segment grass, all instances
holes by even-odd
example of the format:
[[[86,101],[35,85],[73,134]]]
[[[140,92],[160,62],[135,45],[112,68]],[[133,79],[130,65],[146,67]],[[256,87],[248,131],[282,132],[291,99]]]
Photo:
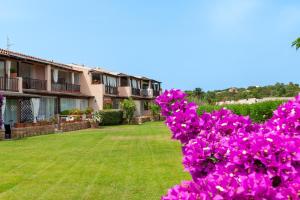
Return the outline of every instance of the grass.
[[[32,137],[19,140],[0,142],[0,199],[37,199],[111,199],[135,200],[146,199],[159,199],[161,195],[165,194],[168,188],[179,183],[184,179],[190,179],[187,173],[184,173],[181,163],[181,151],[178,142],[170,141],[170,133],[161,121],[137,126],[122,126],[106,127],[66,133]]]

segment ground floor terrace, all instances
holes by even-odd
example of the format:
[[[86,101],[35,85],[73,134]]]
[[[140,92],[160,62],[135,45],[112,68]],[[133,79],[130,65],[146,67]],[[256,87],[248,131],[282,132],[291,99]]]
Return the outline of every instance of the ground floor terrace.
[[[133,98],[136,108],[136,110],[134,114],[135,117],[142,116],[149,116],[151,115],[150,106],[152,102],[153,104],[154,99],[152,98]],[[121,109],[121,102],[125,99],[127,99],[128,98],[112,96],[107,95],[103,97],[103,109]]]
[[[29,94],[10,93],[4,96],[3,104],[1,110],[2,114],[2,118],[5,125],[9,125],[12,127],[16,127],[21,124],[29,123],[48,122],[55,120],[57,114],[65,110],[74,109],[78,109],[83,111],[89,107],[89,99],[87,98],[63,97],[59,95],[48,96]]]
[[[162,122],[154,122],[141,125],[126,125],[109,127],[103,127],[99,129],[87,129],[87,130],[27,138],[27,139],[0,142],[0,158],[3,162],[0,166],[0,199],[42,199],[97,199],[106,200],[122,199],[139,200],[144,199],[153,200],[160,199],[160,196],[166,193],[167,189],[183,180],[190,179],[189,175],[183,172],[181,162],[181,148],[179,143],[171,140],[169,131]]]

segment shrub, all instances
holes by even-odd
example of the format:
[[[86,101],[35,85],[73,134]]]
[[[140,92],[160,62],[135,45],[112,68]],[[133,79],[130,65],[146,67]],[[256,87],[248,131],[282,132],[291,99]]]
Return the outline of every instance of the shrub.
[[[70,115],[70,110],[64,110],[59,114],[64,115]]]
[[[186,200],[203,199],[299,199],[300,195],[300,148],[300,95],[293,100],[287,102],[278,107],[271,118],[264,123],[259,124],[253,123],[249,117],[242,116],[235,114],[230,110],[223,108],[217,111],[210,113],[203,113],[200,117],[197,113],[197,104],[187,102],[185,94],[179,90],[169,90],[155,100],[160,105],[163,115],[167,117],[166,124],[171,130],[173,139],[179,140],[182,145],[183,161],[184,169],[191,174],[192,180],[183,182],[168,191],[168,194],[161,199],[167,200],[186,199]],[[260,103],[258,107],[254,107],[256,116],[260,113],[266,113]],[[269,104],[268,110],[272,109],[273,104]],[[249,112],[246,110],[237,109],[242,112]]]
[[[256,122],[263,122],[272,117],[273,112],[279,105],[283,103],[283,101],[278,100],[276,101],[269,101],[251,104],[239,104],[221,105],[223,106],[215,105],[200,105],[198,109],[198,114],[202,114],[205,112],[210,112],[218,110],[225,107],[230,110],[234,112],[236,114],[246,116],[250,116],[251,119]]]
[[[159,115],[160,111],[160,107],[157,105],[153,103],[150,105],[150,109],[153,117],[155,117]]]
[[[87,110],[84,111],[84,114],[88,114],[86,115],[91,114],[92,114],[93,110],[93,109],[89,107],[85,109]]]
[[[124,112],[125,118],[126,119],[128,124],[132,121],[134,115],[135,109],[136,111],[136,106],[132,98],[130,98],[128,99],[123,100],[122,105],[121,103],[122,107],[122,108]]]
[[[10,73],[17,73],[17,69],[12,67],[11,69],[10,67]]]
[[[97,111],[93,113],[93,120],[99,124],[103,121],[103,112],[101,111]]]
[[[123,120],[123,111],[119,110],[101,110],[103,111],[98,111],[101,116],[102,116],[102,120],[101,125],[117,125],[122,124]]]
[[[112,104],[108,103],[107,103],[105,105],[104,103],[103,109],[106,110],[112,109]]]
[[[75,108],[76,109],[71,109],[70,111],[70,115],[82,115],[83,113],[84,112],[79,109]]]

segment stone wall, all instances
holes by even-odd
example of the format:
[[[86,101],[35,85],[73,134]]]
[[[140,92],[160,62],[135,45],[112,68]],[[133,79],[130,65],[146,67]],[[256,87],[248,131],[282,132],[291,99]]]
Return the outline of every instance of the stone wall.
[[[57,132],[57,125],[53,125],[55,124],[51,125],[35,126],[34,126],[19,128],[12,128],[12,136],[11,134],[12,139],[16,139],[33,136],[51,134]],[[62,123],[60,128],[62,132],[74,131],[76,130],[87,129],[91,127],[90,122],[86,121],[80,121],[82,122]],[[0,130],[0,140],[6,139],[5,138],[5,132],[4,130]]]
[[[61,131],[65,132],[78,130],[91,128],[90,122],[86,121],[83,121],[79,122],[65,123],[61,123],[60,128]]]
[[[5,137],[5,131],[4,130],[0,130],[0,140],[3,140]]]
[[[143,116],[139,117],[135,117],[133,120],[133,124],[143,124],[143,123],[151,121],[151,118],[153,117],[149,116]]]
[[[12,128],[12,139],[17,139],[25,137],[40,135],[50,134],[55,132],[55,125],[44,125],[42,126],[35,126],[20,128]]]

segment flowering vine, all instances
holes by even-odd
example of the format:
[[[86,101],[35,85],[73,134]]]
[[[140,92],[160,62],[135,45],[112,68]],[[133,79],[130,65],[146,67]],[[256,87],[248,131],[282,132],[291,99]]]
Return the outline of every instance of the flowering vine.
[[[183,159],[184,169],[191,174],[192,180],[184,182],[170,189],[166,195],[162,197],[162,200],[200,200],[212,199],[216,200],[229,199],[300,199],[300,101],[300,95],[294,99],[280,106],[274,113],[273,117],[269,120],[262,124],[254,124],[249,117],[241,116],[234,114],[230,110],[224,109],[210,113],[205,113],[200,116],[197,113],[197,104],[187,102],[186,95],[182,91],[173,89],[165,92],[155,100],[161,108],[162,115],[166,116],[166,124],[172,132],[172,138],[180,141],[182,145]]]

